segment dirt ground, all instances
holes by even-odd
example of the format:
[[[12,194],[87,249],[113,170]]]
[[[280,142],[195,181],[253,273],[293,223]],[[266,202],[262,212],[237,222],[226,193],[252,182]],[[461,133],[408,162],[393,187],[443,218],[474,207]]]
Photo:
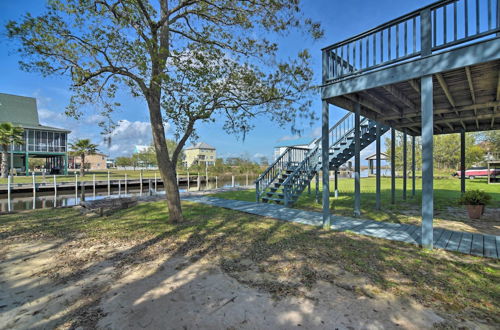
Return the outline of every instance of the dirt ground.
[[[202,257],[170,254],[164,251],[147,249],[142,242],[102,242],[82,237],[65,241],[52,241],[42,240],[26,242],[12,241],[0,246],[0,329],[7,329],[272,329],[375,329],[486,328],[486,325],[451,321],[446,316],[424,307],[414,301],[372,291],[364,279],[345,272],[339,274],[336,284],[319,281],[309,288],[298,287],[302,295],[274,295],[247,283],[280,281],[266,273],[256,270],[251,260],[241,260],[246,270],[229,273],[223,270],[222,263],[213,257]]]

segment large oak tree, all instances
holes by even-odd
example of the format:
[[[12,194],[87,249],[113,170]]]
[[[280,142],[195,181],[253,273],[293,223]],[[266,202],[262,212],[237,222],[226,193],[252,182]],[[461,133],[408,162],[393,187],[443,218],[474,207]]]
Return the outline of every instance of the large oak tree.
[[[8,35],[19,45],[17,49],[24,56],[21,65],[24,70],[40,72],[44,75],[65,74],[71,77],[73,94],[67,112],[78,118],[81,114],[81,107],[98,102],[106,116],[118,105],[114,100],[116,92],[123,87],[128,88],[131,94],[144,99],[148,107],[152,129],[153,140],[161,176],[166,185],[169,219],[174,222],[182,220],[181,204],[177,185],[175,163],[188,138],[195,136],[196,122],[224,118],[227,132],[246,133],[251,127],[251,118],[263,113],[280,124],[293,123],[299,117],[310,117],[306,95],[309,90],[312,77],[308,52],[297,49],[297,55],[280,59],[278,44],[266,38],[284,34],[293,29],[301,30],[303,38],[317,38],[322,35],[319,25],[302,16],[298,0],[49,0],[45,13],[35,17],[27,14],[17,22],[12,21],[7,24]],[[165,138],[164,122],[173,125],[178,142],[174,151],[169,152]]]

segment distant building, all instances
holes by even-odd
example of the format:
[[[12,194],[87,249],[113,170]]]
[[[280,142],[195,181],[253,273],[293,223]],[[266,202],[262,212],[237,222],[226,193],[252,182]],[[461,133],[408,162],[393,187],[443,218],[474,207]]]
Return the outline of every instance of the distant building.
[[[369,168],[370,174],[376,174],[376,153],[372,154],[365,158],[365,160],[367,160],[369,164]],[[380,152],[380,159],[382,164],[382,161],[388,161],[389,159],[387,154],[383,152]]]
[[[107,163],[107,154],[97,153],[95,154],[90,154],[85,156],[85,168],[91,170],[104,170],[108,168]],[[70,168],[75,169],[81,169],[81,156],[70,156],[69,159]]]
[[[184,152],[184,158],[183,165],[188,168],[194,164],[199,164],[214,165],[216,158],[216,149],[213,147],[203,142],[201,142],[185,149]]]
[[[310,138],[301,138],[303,139],[298,139],[286,141],[284,141],[274,147],[274,160],[276,160],[279,156],[285,152],[288,147],[295,147],[300,148],[311,149],[312,145],[312,144],[316,139],[311,140]]]
[[[39,122],[37,107],[35,98],[0,93],[0,122],[9,122],[24,129],[24,145],[9,146],[9,167],[11,162],[16,173],[24,173],[29,176],[29,158],[41,158],[45,159],[45,169],[51,173],[56,174],[66,174],[68,166],[67,141],[67,136],[70,132],[69,130],[41,125]]]

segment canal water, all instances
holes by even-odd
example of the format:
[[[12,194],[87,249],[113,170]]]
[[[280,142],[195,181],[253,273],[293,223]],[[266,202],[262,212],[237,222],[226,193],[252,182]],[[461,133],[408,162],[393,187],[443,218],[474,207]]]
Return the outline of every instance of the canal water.
[[[35,209],[74,206],[79,204],[81,200],[81,187],[78,187],[78,192],[76,195],[75,190],[58,190],[56,197],[53,191],[41,192],[37,192],[34,198],[32,193],[13,193],[11,196],[11,210],[15,211]],[[157,190],[155,191],[153,179],[150,185],[144,182],[142,194],[139,187],[128,187],[126,193],[122,182],[121,188],[116,187],[112,187],[109,194],[107,188],[96,189],[94,196],[92,187],[86,187],[84,197],[85,201],[99,200],[106,198],[113,198],[139,196],[146,196],[149,194],[165,194],[162,183],[157,185]],[[210,181],[207,183],[202,182],[198,190],[197,184],[190,184],[189,191],[207,190],[216,189],[216,181]],[[232,187],[233,183],[231,177],[227,178],[219,178],[217,182],[217,188]],[[7,194],[0,194],[0,212],[8,212],[8,205]],[[246,185],[246,177],[235,177],[234,186],[241,186]],[[181,185],[179,190],[182,192],[187,192],[187,185]],[[253,185],[254,178],[248,178],[248,184]]]

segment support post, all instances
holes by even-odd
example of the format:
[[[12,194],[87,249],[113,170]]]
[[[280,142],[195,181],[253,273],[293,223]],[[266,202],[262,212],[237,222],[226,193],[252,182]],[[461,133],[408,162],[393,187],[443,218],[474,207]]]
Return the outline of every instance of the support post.
[[[422,246],[429,249],[433,249],[433,88],[432,75],[421,77],[421,98],[422,146]]]
[[[465,156],[466,144],[466,138],[465,131],[460,132],[460,142],[461,140],[460,149],[460,169],[461,193],[465,193],[466,188],[465,177],[465,162],[466,154]]]
[[[415,136],[412,136],[412,197],[415,197],[416,193],[416,149]]]
[[[381,172],[381,159],[380,155],[381,149],[381,134],[380,125],[378,122],[376,125],[376,180],[376,209],[379,210],[381,209],[381,194],[380,196],[381,190],[381,176],[380,178]]]
[[[189,193],[190,187],[190,179],[189,170],[187,173],[187,190]]]
[[[13,176],[9,175],[8,177],[7,188],[7,211],[10,212],[11,212],[11,177]]]
[[[36,185],[35,178],[35,174],[33,171],[32,176],[32,180],[33,196],[33,204],[32,208],[35,209],[36,207]]]
[[[246,175],[246,186],[248,186],[248,172]]]
[[[334,196],[336,200],[338,197],[338,169],[336,169],[338,168],[334,169]]]
[[[78,174],[75,173],[75,205],[79,204],[78,203]]]
[[[201,188],[200,175],[198,171],[197,182],[197,189],[199,192]]]
[[[143,174],[141,169],[140,174],[140,190],[139,195],[142,196],[143,190]]]
[[[329,200],[330,191],[329,190],[329,106],[327,102],[323,100],[322,105],[322,165],[323,201],[322,205],[323,211],[323,228],[330,229],[331,225],[330,217]]]
[[[395,195],[396,185],[395,181],[396,171],[395,173],[396,165],[396,161],[395,152],[396,146],[395,148],[396,136],[396,132],[394,128],[391,128],[391,204],[395,204]]]
[[[121,196],[121,179],[119,179],[118,182],[118,195]]]
[[[54,202],[53,204],[54,208],[57,207],[57,184],[56,175],[53,175],[54,194]]]
[[[355,117],[355,129],[354,133],[355,151],[355,180],[354,185],[355,183],[354,196],[354,216],[358,218],[361,214],[360,205],[361,200],[360,199],[360,150],[361,146],[360,141],[360,112],[361,106],[359,102],[354,103]]]
[[[403,200],[406,200],[407,196],[407,134],[405,130],[403,133]]]
[[[108,195],[109,197],[111,192],[110,189],[111,191],[110,184],[110,173],[109,171],[107,172],[108,186],[107,184],[108,190]]]
[[[123,180],[125,180],[124,184],[124,188],[125,194],[128,194],[128,178],[126,173],[125,175],[125,179]]]
[[[67,152],[64,156],[64,175],[68,175],[68,155]]]
[[[155,171],[154,184],[154,191],[157,192],[157,174]]]
[[[29,174],[29,154],[27,151],[25,154],[25,175],[28,176]],[[26,146],[26,150],[28,150],[28,146]]]
[[[319,203],[319,171],[317,171],[315,177],[315,195],[316,203],[320,204]]]
[[[233,174],[232,177],[232,187],[235,187],[235,178]]]
[[[80,182],[80,201],[85,201],[85,183],[83,179]]]
[[[96,196],[96,183],[95,174],[93,174],[93,196],[94,200]]]

